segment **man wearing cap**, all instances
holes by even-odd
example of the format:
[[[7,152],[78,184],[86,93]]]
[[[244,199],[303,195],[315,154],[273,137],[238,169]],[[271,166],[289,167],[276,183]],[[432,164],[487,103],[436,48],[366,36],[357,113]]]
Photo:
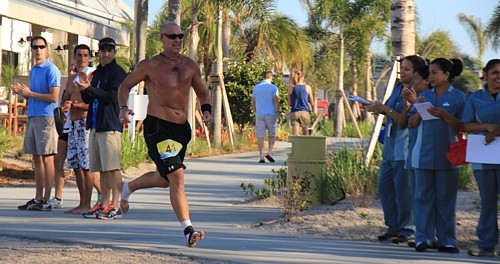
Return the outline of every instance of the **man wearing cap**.
[[[54,179],[54,156],[57,152],[57,135],[54,118],[54,108],[56,108],[59,95],[61,74],[55,65],[48,59],[47,44],[46,39],[41,36],[34,36],[31,41],[31,48],[35,63],[30,72],[30,82],[29,86],[23,84],[17,83],[12,86],[12,91],[17,94],[20,94],[28,100],[28,121],[26,131],[24,138],[23,152],[32,155],[36,185],[36,191],[35,198],[22,205],[18,206],[18,210],[30,210],[47,211],[52,209],[50,202],[50,198],[51,190]]]
[[[117,186],[122,180],[120,159],[121,137],[123,126],[120,122],[119,117],[119,106],[117,97],[118,89],[120,85],[126,76],[124,69],[119,66],[115,60],[116,50],[116,42],[112,39],[107,37],[100,40],[98,44],[99,48],[98,55],[100,59],[100,64],[93,73],[88,75],[82,71],[78,73],[79,80],[75,84],[80,89],[83,101],[89,105],[86,123],[86,128],[90,129],[89,152],[89,168],[91,172],[100,172],[100,180],[102,196],[102,204],[94,206],[91,211],[82,214],[87,218],[110,219],[117,219],[121,218],[121,212],[119,206],[119,191]]]
[[[179,26],[173,22],[167,22],[160,27],[160,40],[163,45],[163,52],[151,58],[141,61],[136,68],[125,80],[119,88],[120,116],[124,123],[130,122],[128,115],[135,113],[126,105],[130,89],[138,83],[144,80],[148,91],[149,104],[147,110],[147,116],[144,122],[144,136],[148,149],[148,153],[156,165],[156,171],[147,173],[132,181],[121,186],[121,207],[125,213],[128,209],[128,199],[131,193],[139,189],[157,187],[170,187],[170,201],[186,238],[188,247],[194,247],[199,240],[204,239],[204,231],[195,231],[191,223],[188,204],[184,189],[184,172],[185,166],[183,162],[187,145],[191,138],[191,129],[187,119],[187,115],[189,92],[192,86],[201,104],[202,118],[206,124],[211,121],[211,110],[209,93],[202,81],[199,67],[192,59],[180,54],[183,35]]]

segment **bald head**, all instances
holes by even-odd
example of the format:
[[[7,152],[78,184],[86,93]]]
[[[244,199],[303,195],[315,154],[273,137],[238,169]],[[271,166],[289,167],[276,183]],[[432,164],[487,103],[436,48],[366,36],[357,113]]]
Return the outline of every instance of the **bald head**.
[[[181,30],[179,25],[176,23],[172,21],[167,21],[169,22],[166,22],[160,26],[160,31],[163,32],[167,32],[169,30],[173,30],[171,29],[177,30]]]

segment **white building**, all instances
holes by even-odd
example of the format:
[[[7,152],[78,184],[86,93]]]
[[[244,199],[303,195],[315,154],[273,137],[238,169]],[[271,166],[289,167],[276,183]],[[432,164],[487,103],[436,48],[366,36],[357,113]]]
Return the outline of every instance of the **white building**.
[[[19,68],[20,80],[26,83],[28,79],[21,76],[27,76],[32,65],[30,61],[30,48],[29,41],[32,36],[40,35],[46,38],[51,59],[60,68],[62,75],[66,77],[68,67],[71,63],[73,48],[78,44],[87,44],[93,51],[97,51],[98,40],[104,37],[111,37],[120,45],[129,46],[130,34],[121,23],[124,22],[133,23],[133,10],[121,0],[0,0],[0,48],[1,54],[0,65],[7,64]]]

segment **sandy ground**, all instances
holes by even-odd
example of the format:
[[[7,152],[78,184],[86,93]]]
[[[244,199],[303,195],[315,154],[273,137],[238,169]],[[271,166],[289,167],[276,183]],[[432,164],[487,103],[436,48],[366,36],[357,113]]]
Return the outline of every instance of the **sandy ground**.
[[[282,218],[262,223],[255,223],[251,225],[237,227],[249,229],[253,228],[304,236],[321,236],[337,239],[360,240],[377,242],[377,236],[383,234],[385,230],[380,202],[378,199],[373,199],[367,208],[354,207],[352,201],[348,198],[333,206],[329,205],[322,205],[297,214],[291,221],[286,221]],[[215,260],[210,261],[162,254],[154,254],[146,252],[105,248],[99,248],[87,245],[57,243],[24,239],[20,238],[0,236],[0,263],[93,263],[97,262],[104,263],[223,263]],[[474,245],[476,239],[475,230],[479,216],[479,197],[478,192],[470,192],[460,191],[457,200],[457,232],[458,246],[462,252]],[[275,197],[270,199],[257,201],[250,199],[247,203],[261,206],[282,208],[283,201]],[[134,178],[155,167],[151,164],[142,164],[137,168],[131,168],[125,172],[125,178]],[[7,185],[15,185],[16,181],[14,181]],[[54,254],[58,256],[54,261]],[[18,183],[24,184],[24,180]],[[24,166],[30,167],[29,163]],[[108,258],[113,255],[113,259]]]

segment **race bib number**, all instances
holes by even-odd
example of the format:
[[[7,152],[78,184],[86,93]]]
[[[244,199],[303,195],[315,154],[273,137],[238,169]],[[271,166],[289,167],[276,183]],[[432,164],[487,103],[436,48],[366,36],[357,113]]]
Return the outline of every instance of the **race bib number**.
[[[177,156],[182,149],[182,144],[170,139],[157,143],[157,148],[162,160],[176,156]]]

